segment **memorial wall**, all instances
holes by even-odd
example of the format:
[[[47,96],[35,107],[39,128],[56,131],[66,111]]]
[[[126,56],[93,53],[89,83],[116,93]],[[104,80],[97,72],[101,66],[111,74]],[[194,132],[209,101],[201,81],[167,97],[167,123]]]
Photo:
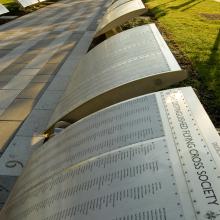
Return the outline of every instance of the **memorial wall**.
[[[74,72],[66,91],[56,108],[50,120],[49,127],[53,126],[58,120],[75,121],[98,110],[120,101],[150,92],[159,90],[187,78],[187,74],[181,69],[155,25],[156,24],[150,24],[137,27],[120,33],[106,40],[94,48],[85,55]]]
[[[220,144],[220,139],[215,129],[191,87],[186,87],[158,92],[134,98],[117,104],[95,113],[73,124],[41,146],[32,156],[15,186],[8,201],[0,214],[10,220],[17,219],[106,219],[136,219],[140,220],[147,219],[170,219],[174,220],[181,219],[207,219],[212,213],[219,214],[220,188],[220,177],[219,173],[220,163],[218,151]]]
[[[187,75],[180,67],[154,23],[134,28],[118,33],[104,41],[85,54],[75,70],[63,96],[56,107],[45,132],[47,138],[43,144],[34,150],[12,190],[8,199],[0,213],[1,220],[128,220],[220,220],[220,138],[216,130],[195,93],[192,87],[185,87],[169,89],[167,87],[185,79]],[[107,12],[108,17],[113,11],[119,11],[128,4],[138,4],[136,0],[120,0],[112,2]],[[6,185],[1,184],[0,195],[6,192],[9,185],[5,178]],[[106,22],[106,14],[101,21],[96,33],[101,33],[100,25]],[[110,16],[112,20],[117,20],[119,16],[114,17]],[[68,126],[58,127],[65,122]],[[117,21],[118,26],[122,23]]]
[[[146,13],[146,9],[142,1],[143,0],[136,0],[126,1],[118,0],[110,6],[101,20],[97,28],[95,35],[95,37],[97,37],[108,32],[117,27],[128,21],[128,20],[143,14]]]

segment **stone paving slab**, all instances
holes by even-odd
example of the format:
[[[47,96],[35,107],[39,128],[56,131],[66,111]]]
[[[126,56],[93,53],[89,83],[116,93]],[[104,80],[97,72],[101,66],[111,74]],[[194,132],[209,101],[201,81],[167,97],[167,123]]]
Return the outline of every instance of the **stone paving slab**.
[[[48,62],[50,64],[54,64],[62,62],[67,56],[69,53],[69,51],[61,51],[57,53],[53,56],[52,57]]]
[[[25,63],[21,64],[13,63],[13,65],[11,65],[3,70],[3,71],[0,72],[0,77],[3,75],[7,75],[12,74],[10,75],[15,75],[23,69],[25,65]]]
[[[6,109],[17,96],[17,94],[21,92],[21,90],[0,90],[0,109]]]
[[[33,76],[34,75],[17,75],[9,82],[8,83],[8,84],[3,87],[3,89],[10,90],[23,90],[26,86],[26,84],[27,84],[32,80]],[[35,70],[37,69],[32,69]],[[24,83],[25,81],[26,83]]]
[[[2,153],[6,144],[10,141],[10,139],[14,134],[20,125],[22,123],[19,121],[7,121],[3,120],[5,121],[0,121],[0,147],[1,145],[0,149],[0,153]],[[5,136],[9,138],[5,139]]]
[[[5,85],[12,79],[14,79],[12,78],[16,75],[12,74],[0,74],[0,82],[4,82],[4,86]]]
[[[1,46],[1,49],[4,50],[12,50],[16,48],[16,47],[20,45],[20,42],[19,41],[15,41],[11,43],[6,45]]]
[[[22,64],[26,64],[30,62],[36,55],[34,54],[26,53],[24,54],[18,58],[15,62],[15,63]]]
[[[51,81],[53,76],[52,76],[48,74],[46,75],[47,74],[43,75],[44,74],[40,75],[36,75],[33,79],[32,82],[35,83],[46,83],[50,81]]]
[[[32,99],[26,99],[16,98],[7,109],[0,117],[0,122],[1,120],[16,121],[20,121],[24,120],[32,109],[33,108],[34,100]]]
[[[46,85],[47,84],[43,82],[36,83],[33,82],[29,83],[27,87],[17,96],[17,98],[32,99],[34,99],[39,95]]]
[[[46,64],[42,67],[38,73],[38,75],[52,75],[56,74],[57,71],[59,67],[59,63],[57,64],[52,64],[48,63]]]

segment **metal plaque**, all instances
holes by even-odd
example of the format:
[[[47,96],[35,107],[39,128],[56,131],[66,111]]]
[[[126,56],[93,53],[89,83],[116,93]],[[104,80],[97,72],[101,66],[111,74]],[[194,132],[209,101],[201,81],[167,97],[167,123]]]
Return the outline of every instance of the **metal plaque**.
[[[114,220],[206,220],[210,219],[218,220],[220,215],[220,138],[214,127],[191,87],[167,90],[138,97],[112,106],[89,116],[70,126],[47,142],[33,154],[22,174],[19,178],[8,201],[0,214],[0,218],[9,220],[36,219],[50,220],[55,219],[95,220],[99,219]]]
[[[114,109],[109,108],[97,115],[94,115],[78,122],[65,130],[65,135],[57,135],[33,154],[27,165],[28,171],[21,174],[23,180],[20,187],[23,188],[18,190],[21,193],[33,186],[72,165],[100,154],[131,144],[138,142],[163,136],[163,130],[161,121],[159,120],[160,116],[155,96],[146,96],[145,99],[135,100],[134,102],[125,103]],[[60,144],[65,142],[65,145]]]
[[[169,85],[173,84],[186,78],[187,75],[180,67],[154,24],[150,24],[134,28],[116,35],[100,44],[83,57],[75,71],[64,94],[54,112],[49,123],[49,127],[53,126],[59,120],[75,121],[98,110],[127,99],[152,91],[156,91]]]
[[[122,2],[120,5],[121,0],[119,0],[111,5],[109,9],[103,17],[100,22],[97,28],[96,32],[95,37],[97,37],[121,25],[129,20],[133,18],[141,15],[145,13],[146,9],[142,1],[140,0],[136,0],[128,1],[123,4]]]
[[[4,14],[9,12],[9,11],[4,5],[0,4],[0,15]]]

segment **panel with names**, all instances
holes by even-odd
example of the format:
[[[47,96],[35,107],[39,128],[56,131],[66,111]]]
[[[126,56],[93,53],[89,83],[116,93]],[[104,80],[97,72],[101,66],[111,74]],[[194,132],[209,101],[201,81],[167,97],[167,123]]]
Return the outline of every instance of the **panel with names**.
[[[25,170],[22,174],[20,180],[16,185],[16,190],[21,194],[22,192],[35,185],[56,173],[70,166],[93,157],[124,146],[159,137],[164,136],[164,134],[156,98],[154,95],[151,95],[132,100],[106,109],[88,117],[74,124],[66,129],[65,132],[58,135],[51,139],[35,152],[27,165]]]
[[[185,79],[188,76],[181,69],[159,32],[154,24],[145,25],[128,30],[114,36],[106,40],[86,54],[77,67],[64,94],[54,112],[49,123],[49,128],[60,120],[75,121],[101,109],[124,100],[140,95],[145,94],[150,91],[158,90],[169,85]]]
[[[177,220],[181,219],[196,220],[218,219],[220,215],[220,138],[209,118],[191,87],[163,91],[129,100],[98,112],[70,126],[42,146],[31,159],[23,174],[19,179],[8,202],[1,213],[0,218],[4,215],[10,220],[19,219],[42,219],[46,220],[63,219],[97,220],[101,219],[114,220]],[[50,155],[53,150],[57,153]],[[83,138],[88,139],[86,143]]]
[[[177,190],[167,145],[166,140],[162,138],[159,140],[146,143],[142,142],[133,146],[129,146],[74,166],[61,174],[59,174],[47,181],[26,193],[19,199],[11,203],[4,211],[10,220],[17,219],[43,219],[47,220],[52,219],[78,219],[82,220],[97,219],[102,219],[113,220],[126,218],[131,220],[134,215],[137,220],[148,219],[154,220],[159,219],[163,220],[167,219],[172,220],[184,219],[179,197]],[[169,196],[169,202],[167,202]]]

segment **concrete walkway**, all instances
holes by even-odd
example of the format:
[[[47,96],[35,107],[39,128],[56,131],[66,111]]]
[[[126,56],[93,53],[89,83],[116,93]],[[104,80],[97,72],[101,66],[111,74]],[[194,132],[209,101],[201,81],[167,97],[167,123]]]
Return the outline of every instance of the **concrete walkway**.
[[[4,25],[0,26],[0,157],[0,186],[5,186],[9,192],[17,176],[19,176],[26,161],[33,150],[43,139],[42,132],[46,127],[52,113],[67,85],[76,65],[80,59],[86,52],[91,42],[97,25],[97,21],[105,9],[106,0],[63,0],[8,23]],[[8,195],[1,195],[0,207],[5,202],[3,201]]]

